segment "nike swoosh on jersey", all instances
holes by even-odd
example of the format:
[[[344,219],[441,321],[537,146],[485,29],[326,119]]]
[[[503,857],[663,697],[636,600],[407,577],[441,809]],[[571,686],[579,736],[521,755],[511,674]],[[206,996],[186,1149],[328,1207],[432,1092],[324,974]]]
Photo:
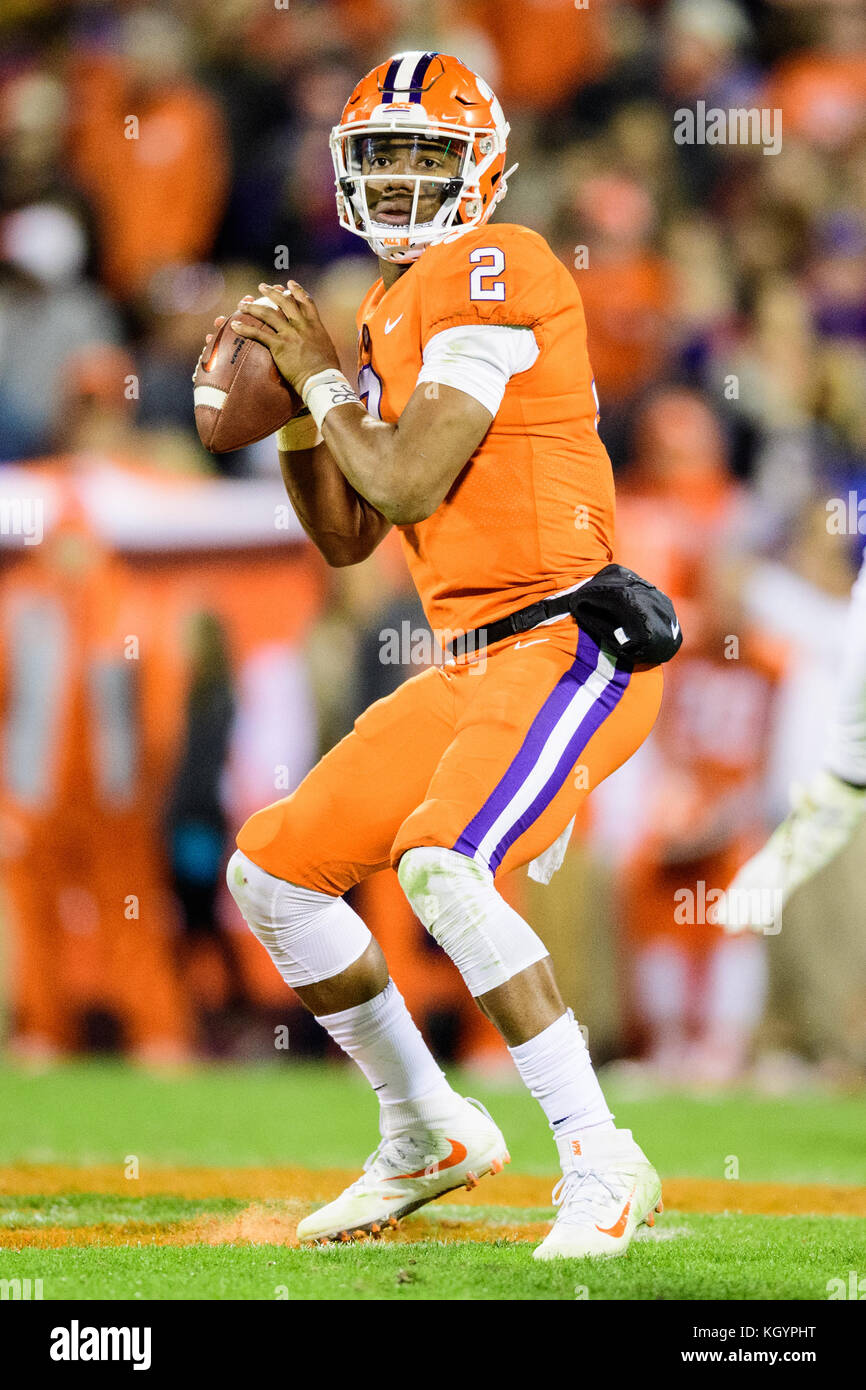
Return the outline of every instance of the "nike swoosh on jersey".
[[[451,1146],[451,1153],[445,1158],[429,1164],[424,1168],[408,1174],[400,1174],[389,1177],[384,1181],[405,1180],[434,1176],[439,1172],[443,1171],[464,1161],[467,1155],[467,1149],[460,1141],[448,1140]]]
[[[531,642],[525,642],[519,641],[514,644],[515,649],[523,647],[524,648],[539,644],[551,640],[548,638],[544,638],[540,639],[536,639]]]
[[[386,321],[384,328],[384,332],[387,336],[399,323],[405,314],[402,313],[392,322],[389,317]]]

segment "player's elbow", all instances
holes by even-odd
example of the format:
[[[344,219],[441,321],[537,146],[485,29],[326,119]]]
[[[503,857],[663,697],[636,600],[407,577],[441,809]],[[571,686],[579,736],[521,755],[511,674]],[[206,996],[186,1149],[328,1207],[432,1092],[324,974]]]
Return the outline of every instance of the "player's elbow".
[[[359,563],[362,559],[367,557],[357,555],[353,552],[349,552],[344,550],[338,550],[326,549],[320,546],[319,548],[330,568],[344,568]]]
[[[425,509],[415,506],[394,505],[389,507],[383,513],[393,525],[402,526],[415,525],[426,519],[431,513]]]
[[[362,545],[357,542],[349,542],[330,539],[326,541],[319,539],[316,543],[319,550],[330,568],[344,568],[363,562],[375,547]]]
[[[312,540],[330,568],[344,568],[363,562],[375,550],[389,526],[381,524],[366,526],[356,534],[345,534],[322,532],[310,535]]]
[[[404,491],[396,496],[390,497],[379,504],[378,508],[391,524],[403,526],[417,524],[427,519],[436,509],[439,501],[420,491]]]

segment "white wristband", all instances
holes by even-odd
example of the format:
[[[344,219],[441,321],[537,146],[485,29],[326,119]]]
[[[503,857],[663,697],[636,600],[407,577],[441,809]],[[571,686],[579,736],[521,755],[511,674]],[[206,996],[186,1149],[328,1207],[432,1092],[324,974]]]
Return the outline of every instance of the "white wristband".
[[[322,442],[321,434],[309,411],[305,408],[297,414],[275,434],[278,449],[283,452],[294,452],[312,448]]]
[[[346,404],[362,404],[356,392],[344,375],[338,369],[327,369],[310,377],[307,381],[302,392],[304,403],[308,408],[320,431],[325,417],[333,407]]]

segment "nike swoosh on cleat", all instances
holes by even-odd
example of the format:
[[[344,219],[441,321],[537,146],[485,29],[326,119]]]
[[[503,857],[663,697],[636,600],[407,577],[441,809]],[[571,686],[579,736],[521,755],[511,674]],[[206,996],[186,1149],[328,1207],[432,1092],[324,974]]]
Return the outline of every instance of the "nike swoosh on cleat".
[[[429,1164],[424,1168],[408,1174],[394,1175],[383,1180],[390,1181],[414,1179],[433,1176],[464,1161],[467,1155],[466,1147],[460,1141],[448,1140],[451,1146],[451,1151],[447,1158],[436,1161],[435,1172],[431,1171],[433,1164]]]
[[[609,1228],[603,1228],[597,1225],[596,1228],[600,1233],[608,1235],[615,1239],[620,1238],[624,1233],[635,1189],[633,1188],[625,1205],[617,1221]]]

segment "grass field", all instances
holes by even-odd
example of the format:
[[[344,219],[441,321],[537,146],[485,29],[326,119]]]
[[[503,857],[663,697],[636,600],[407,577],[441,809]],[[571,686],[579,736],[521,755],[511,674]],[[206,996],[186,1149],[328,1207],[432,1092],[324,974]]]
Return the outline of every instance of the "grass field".
[[[44,1299],[460,1300],[567,1299],[827,1299],[828,1281],[866,1274],[866,1098],[813,1095],[784,1100],[741,1095],[699,1098],[666,1094],[634,1101],[610,1094],[619,1125],[631,1127],[658,1167],[664,1181],[665,1213],[622,1260],[533,1263],[530,1253],[551,1220],[550,1191],[556,1176],[553,1146],[536,1106],[523,1091],[454,1078],[460,1088],[487,1103],[507,1135],[513,1161],[505,1173],[417,1212],[382,1242],[313,1250],[296,1248],[293,1231],[299,1217],[354,1176],[377,1140],[375,1103],[363,1083],[343,1067],[206,1067],[169,1079],[101,1063],[63,1066],[37,1075],[0,1067],[0,1279],[37,1279]]]

